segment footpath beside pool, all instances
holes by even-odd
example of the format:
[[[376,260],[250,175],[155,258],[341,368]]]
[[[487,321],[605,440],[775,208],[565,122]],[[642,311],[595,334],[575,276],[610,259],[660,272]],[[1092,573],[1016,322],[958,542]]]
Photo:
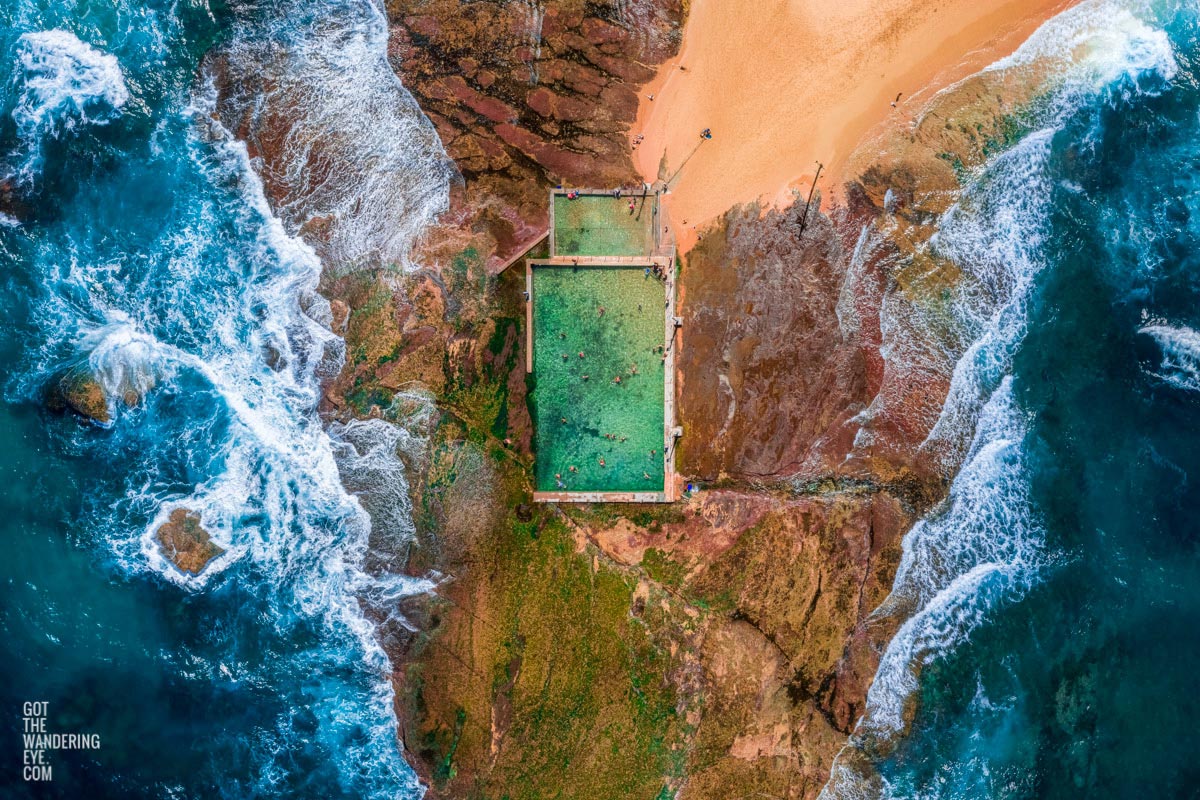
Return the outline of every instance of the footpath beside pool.
[[[527,370],[531,375],[535,462],[535,502],[674,502],[677,498],[673,447],[681,432],[675,423],[675,355],[678,341],[675,308],[675,257],[673,244],[660,234],[657,195],[650,192],[557,190],[551,196],[550,258],[526,261],[527,321]]]

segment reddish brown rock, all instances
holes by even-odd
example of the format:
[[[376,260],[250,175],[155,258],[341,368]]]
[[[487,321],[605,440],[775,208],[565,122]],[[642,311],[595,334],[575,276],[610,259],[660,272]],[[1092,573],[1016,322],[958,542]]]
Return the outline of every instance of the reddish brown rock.
[[[390,569],[447,576],[436,595],[404,606],[411,628],[389,621],[392,609],[379,610],[380,634],[395,665],[400,734],[431,799],[479,796],[676,796],[693,800],[751,795],[814,798],[862,709],[881,649],[896,620],[867,621],[890,587],[904,531],[941,496],[954,462],[925,460],[922,444],[942,399],[954,350],[932,329],[885,344],[885,330],[913,332],[880,314],[887,301],[902,301],[924,313],[956,274],[924,247],[939,208],[952,200],[958,181],[943,153],[960,153],[967,165],[991,136],[992,86],[966,83],[857,173],[847,207],[821,212],[732,209],[684,263],[680,406],[685,433],[678,462],[683,473],[723,484],[682,506],[555,508],[529,505],[530,436],[521,276],[496,270],[545,231],[547,188],[558,182],[605,186],[635,179],[626,144],[640,85],[677,46],[682,1],[622,3],[649,17],[625,18],[617,8],[573,0],[529,4],[463,0],[389,0],[390,58],[463,171],[449,210],[421,245],[415,274],[376,270],[323,278],[322,292],[344,304],[345,369],[326,390],[324,413],[405,419],[404,392],[417,387],[435,397],[428,452],[407,458],[418,541],[407,553],[375,556]],[[937,359],[911,349],[924,343],[941,347]]]
[[[48,407],[56,411],[70,410],[84,419],[107,427],[112,421],[109,398],[103,387],[86,367],[80,367],[69,371],[53,384],[48,393],[46,400]]]
[[[551,0],[537,4],[538,14],[529,4],[467,0],[390,0],[386,5],[392,25],[389,53],[397,72],[434,123],[465,178],[463,190],[452,197],[455,208],[442,222],[459,230],[468,228],[491,238],[479,243],[489,269],[495,269],[528,244],[548,222],[545,188],[557,184],[607,186],[639,182],[627,149],[627,133],[637,117],[637,87],[654,76],[654,66],[677,51],[684,12],[683,0],[664,0],[639,4],[637,10],[602,10],[576,0]],[[433,232],[422,254],[427,264],[449,258],[442,240],[460,241],[456,232]]]
[[[177,508],[171,512],[168,520],[157,529],[155,536],[163,555],[179,570],[191,575],[199,575],[211,561],[226,551],[212,541],[210,535],[201,525],[200,515],[186,508]]]

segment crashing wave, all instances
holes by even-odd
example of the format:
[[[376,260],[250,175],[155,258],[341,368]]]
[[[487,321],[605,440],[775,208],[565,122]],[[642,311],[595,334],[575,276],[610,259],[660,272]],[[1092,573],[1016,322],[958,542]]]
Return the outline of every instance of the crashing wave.
[[[403,473],[382,471],[359,502],[343,485],[338,460],[340,445],[329,438],[316,411],[322,379],[337,373],[345,344],[329,330],[330,308],[316,291],[323,266],[314,251],[273,215],[245,146],[225,130],[205,137],[188,124],[195,116],[212,119],[201,95],[162,140],[180,155],[192,201],[148,249],[138,254],[96,252],[87,240],[38,239],[29,262],[41,289],[30,311],[45,338],[19,388],[28,398],[51,376],[83,359],[111,399],[138,395],[137,408],[123,409],[103,441],[76,433],[102,454],[138,454],[126,480],[124,498],[96,509],[95,527],[103,531],[117,567],[130,575],[149,572],[190,591],[227,591],[231,581],[265,604],[261,622],[283,640],[299,627],[322,631],[307,651],[290,655],[290,669],[323,676],[329,686],[311,701],[319,723],[317,731],[266,730],[254,747],[265,797],[289,774],[288,749],[302,738],[318,737],[335,759],[349,792],[364,798],[415,794],[416,782],[397,749],[388,661],[362,608],[363,600],[390,612],[404,597],[430,589],[429,580],[364,571],[373,522],[399,542],[412,535],[404,503],[384,504],[371,494],[390,478],[389,491],[403,486]],[[183,507],[198,514],[202,526],[225,552],[194,577],[177,570],[162,554],[154,534],[172,510]],[[370,458],[385,460],[388,441],[383,436]],[[281,676],[255,673],[243,677],[274,684]]]
[[[1006,377],[983,409],[970,454],[953,485],[948,500],[938,512],[918,522],[903,540],[903,552],[892,593],[876,614],[907,617],[903,625],[889,644],[868,695],[868,713],[858,735],[887,736],[904,728],[904,703],[916,692],[919,669],[955,647],[986,621],[989,613],[1000,601],[1012,601],[1030,588],[1044,562],[1042,528],[1030,514],[1023,448],[1025,428],[1013,397],[1012,380]]]
[[[954,307],[971,343],[955,366],[947,399],[924,447],[965,455],[947,501],[908,533],[891,595],[874,614],[905,620],[884,651],[861,718],[847,747],[837,756],[822,799],[889,796],[889,786],[871,763],[905,728],[921,669],[957,647],[990,619],[997,605],[1020,599],[1037,581],[1048,561],[1041,526],[1032,515],[1024,463],[1025,424],[1013,398],[1012,363],[1028,328],[1028,307],[1038,275],[1045,266],[1042,232],[1053,191],[1045,170],[1053,138],[1070,116],[1095,103],[1117,104],[1135,94],[1164,92],[1178,67],[1167,35],[1142,21],[1120,2],[1086,2],[1050,21],[1013,55],[990,68],[1015,70],[1035,66],[1045,92],[1024,120],[1030,132],[1015,147],[992,158],[973,178],[959,202],[943,216],[931,246],[967,274]],[[1186,373],[1200,341],[1172,336],[1171,364]]]
[[[20,87],[19,94],[12,116],[26,151],[19,160],[18,176],[26,180],[31,176],[40,154],[40,142],[47,137],[55,137],[84,125],[103,125],[113,120],[130,98],[118,59],[85,43],[71,33],[60,29],[22,34],[17,41],[16,56],[20,71],[17,78]]]
[[[244,24],[211,64],[210,73],[220,72],[221,101],[218,110],[227,128],[243,130],[259,152],[274,211],[293,233],[302,230],[320,249],[329,269],[342,272],[366,264],[410,265],[409,254],[415,240],[448,206],[450,179],[455,173],[430,122],[396,76],[387,60],[388,26],[380,11],[368,0],[338,0],[317,7],[292,1],[280,7],[256,2],[238,3],[237,11]]]
[[[1162,324],[1150,324],[1139,329],[1139,333],[1149,336],[1158,344],[1162,354],[1162,360],[1158,368],[1154,373],[1156,377],[1177,388],[1192,391],[1200,391],[1200,333],[1186,326],[1179,327]]]

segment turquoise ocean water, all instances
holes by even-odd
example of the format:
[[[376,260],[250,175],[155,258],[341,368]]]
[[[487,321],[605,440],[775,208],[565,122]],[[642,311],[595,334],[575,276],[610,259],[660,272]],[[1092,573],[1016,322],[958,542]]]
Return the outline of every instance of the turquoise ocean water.
[[[402,467],[395,453],[405,434],[381,421],[324,427],[316,415],[320,379],[340,368],[343,342],[329,332],[330,306],[314,291],[323,264],[292,232],[310,214],[337,219],[329,246],[343,265],[399,259],[411,237],[444,205],[448,174],[432,131],[385,63],[386,27],[375,5],[352,0],[252,3],[3,0],[0,4],[0,176],[14,201],[0,220],[0,459],[3,556],[0,560],[0,760],[0,796],[7,798],[409,798],[420,793],[397,745],[389,667],[373,623],[396,614],[396,601],[429,585],[363,567],[367,541],[402,547],[412,531]],[[221,52],[242,98],[292,118],[288,153],[302,162],[312,141],[364,170],[339,173],[273,215],[245,148],[215,120],[213,84],[204,57]],[[85,362],[112,393],[142,396],[132,408],[118,401],[107,429],[44,411],[40,398],[57,375]],[[163,561],[149,535],[177,506],[194,509],[227,553],[199,578],[186,578]],[[47,702],[49,732],[98,734],[100,749],[49,751],[52,781],[22,781],[21,709],[26,702]]]
[[[941,222],[935,245],[979,280],[963,307],[975,343],[956,367],[951,395],[933,436],[971,442],[948,501],[909,533],[892,596],[878,614],[898,613],[907,620],[885,650],[863,720],[826,789],[827,797],[964,798],[1175,798],[1200,796],[1200,678],[1200,450],[1196,440],[1200,382],[1200,5],[1184,2],[1087,2],[1047,25],[1002,67],[1052,71],[1043,98],[1020,117],[1022,136],[971,177],[965,197]]]

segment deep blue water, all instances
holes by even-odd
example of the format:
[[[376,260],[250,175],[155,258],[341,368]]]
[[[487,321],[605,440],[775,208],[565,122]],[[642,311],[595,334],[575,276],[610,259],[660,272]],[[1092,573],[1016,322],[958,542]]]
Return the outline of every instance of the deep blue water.
[[[983,280],[974,327],[976,346],[960,361],[938,435],[966,435],[973,442],[948,502],[910,532],[893,596],[883,610],[917,609],[888,648],[871,694],[868,713],[829,788],[832,795],[951,798],[1171,798],[1200,796],[1200,679],[1200,439],[1200,34],[1200,8],[1194,3],[1089,2],[1043,29],[1008,66],[1049,58],[1055,66],[1043,99],[1024,114],[1021,139],[971,177],[963,200],[942,221],[935,246]]]
[[[392,614],[397,600],[427,584],[361,569],[369,535],[402,544],[412,532],[402,467],[395,454],[403,432],[381,421],[324,428],[316,413],[320,379],[341,366],[343,342],[329,331],[330,307],[315,291],[323,263],[293,232],[309,213],[337,218],[329,247],[343,267],[370,260],[399,260],[412,236],[445,201],[445,161],[430,129],[383,60],[386,32],[378,11],[367,2],[242,3],[7,0],[0,5],[0,175],[16,202],[0,220],[0,521],[1,797],[218,797],[407,798],[419,793],[396,742],[388,662],[364,613]],[[301,160],[310,141],[338,142],[332,156],[360,160],[368,175],[347,171],[274,217],[246,150],[213,117],[214,90],[203,57],[215,49],[225,55],[242,97],[294,115],[292,148]],[[199,578],[187,578],[163,560],[150,534],[178,507],[193,509],[226,553]],[[51,782],[22,781],[21,708],[34,700],[49,703],[49,731],[99,734],[100,749],[50,752]],[[44,410],[42,393],[67,370],[87,367],[116,398],[107,429]],[[348,495],[342,479],[368,495]],[[373,209],[350,220],[348,208]]]

